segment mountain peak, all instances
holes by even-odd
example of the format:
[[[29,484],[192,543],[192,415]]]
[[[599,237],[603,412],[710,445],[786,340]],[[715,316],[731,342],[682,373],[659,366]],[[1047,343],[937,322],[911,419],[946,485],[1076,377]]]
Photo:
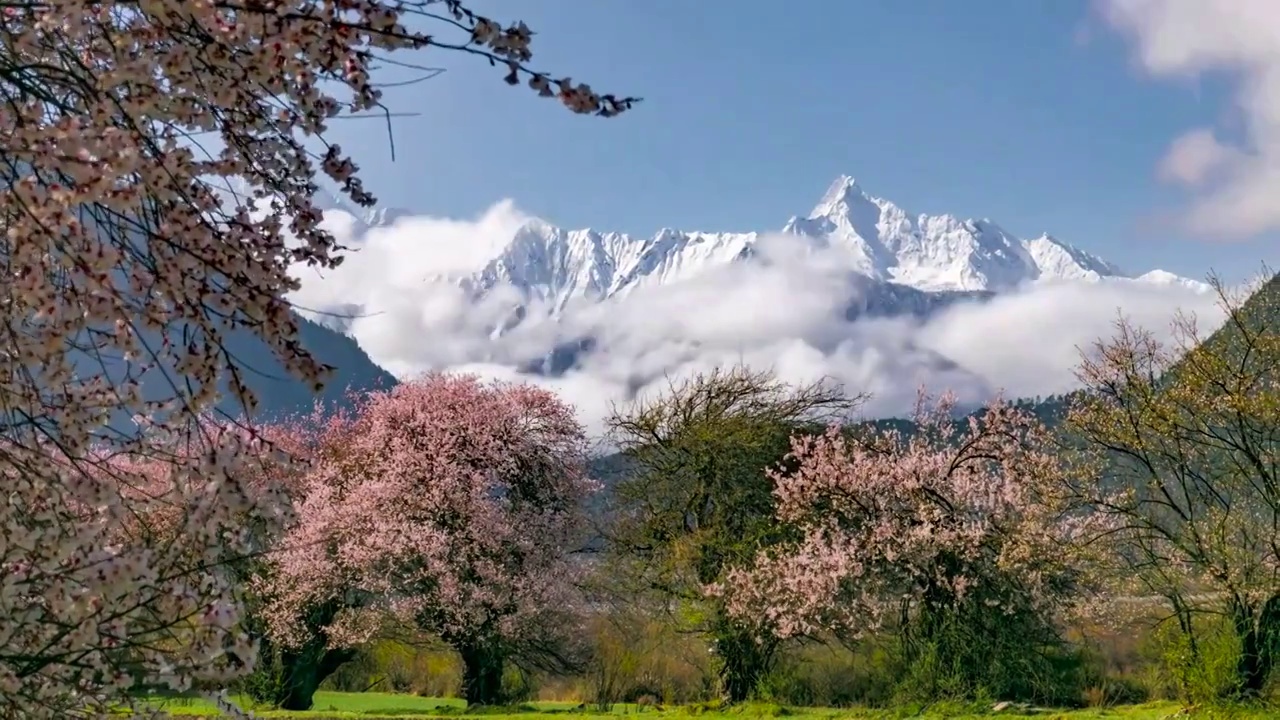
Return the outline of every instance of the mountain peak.
[[[829,187],[828,192],[837,191],[861,191],[857,181],[853,176],[846,174],[840,174]]]
[[[827,216],[835,212],[841,204],[850,204],[855,200],[860,199],[865,200],[870,198],[858,183],[854,177],[843,173],[832,182],[823,196],[810,215],[810,218],[817,218]]]
[[[531,233],[535,235],[554,235],[559,229],[543,219],[536,217],[529,217],[522,223],[517,231],[517,234],[524,232]]]

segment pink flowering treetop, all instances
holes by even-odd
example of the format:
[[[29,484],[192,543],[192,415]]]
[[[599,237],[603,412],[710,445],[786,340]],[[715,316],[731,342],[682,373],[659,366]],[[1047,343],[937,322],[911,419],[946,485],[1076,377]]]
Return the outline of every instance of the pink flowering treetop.
[[[725,595],[733,613],[783,637],[832,636],[851,641],[884,630],[936,648],[959,618],[980,635],[999,624],[1016,625],[1021,617],[1048,618],[1070,601],[1077,579],[1065,543],[1074,533],[1073,520],[1060,516],[1055,498],[1061,470],[1047,433],[1031,415],[999,402],[963,422],[951,419],[952,401],[946,397],[933,408],[919,408],[914,431],[878,430],[862,435],[834,426],[825,435],[794,438],[789,470],[773,470],[778,519],[793,535],[792,541],[761,553],[753,568],[734,571],[716,591]],[[997,642],[995,633],[970,639],[975,646]],[[1022,643],[1036,643],[1034,636],[1022,636]]]
[[[496,698],[504,660],[527,644],[542,643],[571,627],[556,627],[547,619],[569,609],[573,570],[566,557],[584,529],[584,504],[595,485],[586,478],[585,434],[570,409],[549,392],[529,386],[486,384],[475,378],[431,375],[361,399],[353,413],[336,417],[316,436],[295,527],[271,559],[272,571],[261,585],[270,632],[276,643],[298,652],[322,640],[329,651],[350,648],[370,640],[391,623],[404,623],[438,635],[460,652],[466,668],[464,683],[468,700],[490,703]]]

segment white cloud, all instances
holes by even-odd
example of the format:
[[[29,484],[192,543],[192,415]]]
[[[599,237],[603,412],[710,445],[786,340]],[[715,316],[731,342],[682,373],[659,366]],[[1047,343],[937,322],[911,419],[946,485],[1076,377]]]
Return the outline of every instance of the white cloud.
[[[1144,327],[1163,331],[1179,306],[1212,321],[1218,318],[1212,296],[1175,285],[1129,282],[1037,286],[981,304],[959,304],[924,321],[906,318],[846,320],[845,310],[866,288],[866,278],[846,275],[822,250],[806,254],[779,251],[776,240],[761,243],[762,262],[728,264],[670,285],[641,287],[624,297],[602,303],[571,303],[560,322],[549,321],[538,307],[529,312],[531,320],[498,337],[492,332],[520,301],[513,289],[501,289],[475,304],[454,284],[429,280],[442,273],[478,270],[509,239],[523,216],[509,203],[502,203],[472,222],[405,217],[391,227],[375,229],[362,238],[339,238],[361,250],[326,277],[304,275],[298,303],[318,310],[360,310],[347,329],[374,360],[401,377],[436,368],[468,371],[505,379],[529,379],[557,390],[575,404],[593,430],[615,401],[664,388],[669,380],[740,361],[756,367],[771,367],[791,382],[833,377],[852,390],[873,393],[867,415],[899,414],[909,408],[920,383],[935,391],[954,389],[963,401],[982,402],[1001,389],[1014,396],[1055,393],[1071,388],[1078,349],[1109,333],[1120,309]],[[574,368],[558,379],[522,375],[519,369],[546,357],[558,345],[586,337],[595,341]]]
[[[1192,186],[1202,185],[1236,165],[1241,159],[1241,151],[1220,143],[1211,130],[1201,129],[1189,132],[1181,136],[1172,143],[1159,168],[1159,176],[1164,180]]]
[[[1222,145],[1210,128],[1194,128],[1173,143],[1160,171],[1164,178],[1196,186],[1197,193],[1187,218],[1192,230],[1217,237],[1247,237],[1280,227],[1280,205],[1275,200],[1280,191],[1280,4],[1272,0],[1101,0],[1100,4],[1106,21],[1136,42],[1137,58],[1144,69],[1155,75],[1191,77],[1214,71],[1228,73],[1237,80],[1235,99],[1244,121],[1245,136],[1239,148]]]
[[[393,225],[373,228],[361,235],[362,223],[343,210],[326,210],[325,225],[350,249],[342,265],[323,274],[310,269],[301,270],[302,289],[291,297],[300,308],[342,314],[358,310],[360,314],[350,321],[351,333],[376,360],[395,375],[415,371],[425,363],[445,366],[474,361],[490,330],[514,300],[497,292],[481,305],[470,304],[456,286],[432,281],[440,276],[472,272],[480,268],[499,251],[526,218],[508,200],[495,205],[471,221],[415,216],[400,217]]]
[[[1024,396],[1058,394],[1077,386],[1074,374],[1082,350],[1091,349],[1096,340],[1111,337],[1121,314],[1134,324],[1168,337],[1169,326],[1178,310],[1196,314],[1205,330],[1219,326],[1222,316],[1215,294],[1172,285],[1131,281],[1115,281],[1095,284],[1063,283],[1041,285],[979,305],[963,305],[931,320],[919,329],[920,343],[977,372],[1012,395]]]

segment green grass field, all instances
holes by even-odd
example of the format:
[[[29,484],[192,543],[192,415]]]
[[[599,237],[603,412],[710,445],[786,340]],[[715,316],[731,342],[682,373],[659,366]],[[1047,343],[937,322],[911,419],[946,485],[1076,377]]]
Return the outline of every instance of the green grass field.
[[[547,716],[602,720],[606,718],[668,720],[692,719],[707,720],[759,719],[784,717],[796,720],[890,720],[917,718],[933,720],[989,717],[1008,718],[1036,718],[1040,720],[1159,720],[1178,717],[1216,718],[1236,720],[1260,720],[1280,717],[1280,710],[1217,709],[1186,713],[1177,704],[1165,703],[1088,710],[986,713],[941,706],[884,710],[782,708],[770,705],[748,705],[721,711],[698,706],[658,709],[619,705],[609,714],[568,703],[534,703],[513,708],[467,711],[460,701],[384,693],[347,693],[321,692],[316,695],[314,708],[308,712],[254,711],[258,716],[266,718],[294,718],[310,720],[361,718],[365,720],[478,717],[488,720],[549,720]],[[212,705],[200,700],[168,700],[160,706],[174,715],[190,718],[214,718],[218,714]]]

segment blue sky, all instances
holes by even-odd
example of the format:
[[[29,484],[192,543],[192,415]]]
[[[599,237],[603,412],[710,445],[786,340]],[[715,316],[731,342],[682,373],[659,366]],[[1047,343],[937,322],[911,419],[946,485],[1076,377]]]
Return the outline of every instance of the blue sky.
[[[385,204],[434,215],[470,218],[503,197],[556,224],[650,234],[664,226],[693,230],[761,230],[779,228],[790,215],[806,213],[837,174],[853,174],[868,191],[891,199],[910,211],[992,218],[1023,237],[1046,231],[1138,272],[1158,267],[1197,278],[1213,267],[1232,279],[1252,273],[1275,252],[1273,237],[1226,243],[1187,238],[1170,218],[1186,201],[1181,191],[1161,185],[1154,172],[1173,139],[1195,126],[1214,125],[1233,133],[1230,86],[1211,78],[1154,79],[1137,68],[1130,45],[1095,18],[1084,0],[800,0],[774,4],[751,0],[538,0],[526,3],[475,0],[470,7],[499,19],[523,18],[536,32],[534,66],[589,82],[597,89],[646,97],[631,115],[610,120],[576,117],[555,103],[503,85],[499,71],[456,53],[424,54],[415,59],[449,68],[435,80],[387,91],[392,110],[422,115],[395,120],[396,162],[392,162],[381,122],[342,123],[336,138],[361,158],[366,183]]]

